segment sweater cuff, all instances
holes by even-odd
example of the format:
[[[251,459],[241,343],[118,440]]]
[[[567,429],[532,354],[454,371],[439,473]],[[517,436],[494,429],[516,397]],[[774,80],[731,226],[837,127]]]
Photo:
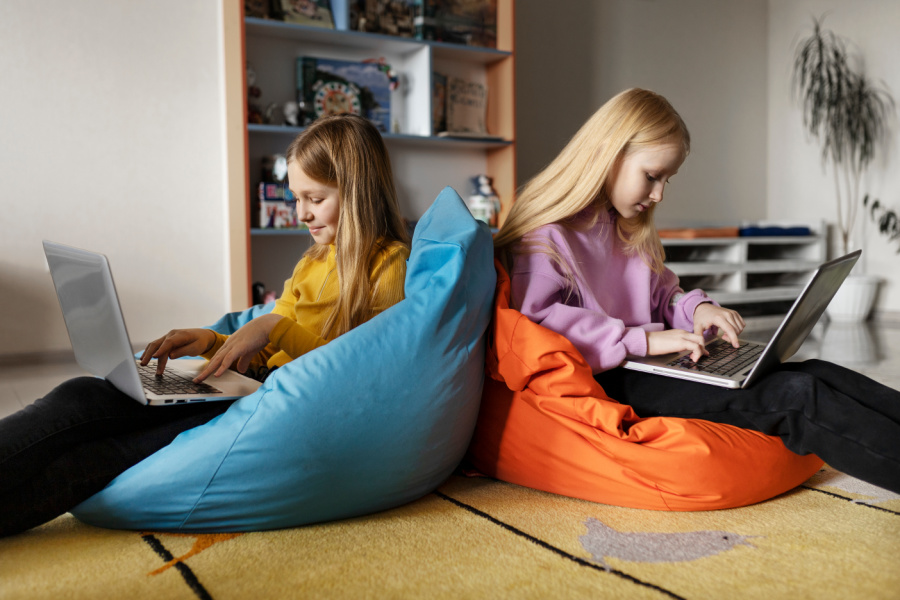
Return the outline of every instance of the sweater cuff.
[[[720,305],[700,290],[692,290],[679,299],[677,306],[677,311],[680,311],[682,319],[684,319],[683,323],[676,322],[672,324],[673,327],[693,331],[694,313],[696,307],[703,303],[711,303],[718,307]],[[678,315],[676,313],[676,320]]]
[[[647,355],[647,334],[646,330],[640,327],[632,327],[627,329],[622,341],[628,355],[642,357]]]
[[[206,352],[201,355],[205,360],[211,360],[221,347],[223,346],[227,339],[227,336],[217,332],[213,331],[215,336],[215,340],[211,348]]]
[[[327,341],[311,332],[290,318],[282,317],[269,334],[269,341],[294,359],[320,346],[325,345]]]

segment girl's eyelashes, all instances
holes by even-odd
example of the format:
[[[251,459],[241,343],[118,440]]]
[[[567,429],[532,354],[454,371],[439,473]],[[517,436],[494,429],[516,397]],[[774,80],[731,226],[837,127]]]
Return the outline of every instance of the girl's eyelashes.
[[[660,180],[660,178],[649,173],[646,173],[646,179],[651,182],[656,182]],[[667,184],[671,182],[671,177],[670,177],[663,182]]]

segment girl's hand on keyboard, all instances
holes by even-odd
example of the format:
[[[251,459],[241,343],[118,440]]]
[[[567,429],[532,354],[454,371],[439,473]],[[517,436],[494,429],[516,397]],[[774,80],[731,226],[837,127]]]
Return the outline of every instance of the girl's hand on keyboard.
[[[209,362],[204,370],[194,379],[195,384],[201,382],[211,375],[220,376],[229,368],[233,368],[242,373],[246,372],[255,356],[269,344],[269,334],[282,317],[276,314],[268,314],[256,318],[247,323],[230,336]]]
[[[662,355],[686,351],[691,351],[691,361],[696,362],[703,356],[707,355],[702,334],[691,333],[680,329],[669,329],[671,330],[647,332],[647,355],[652,356]]]
[[[215,342],[216,338],[214,333],[207,329],[178,329],[170,331],[165,335],[149,343],[142,354],[140,361],[142,365],[147,365],[152,358],[158,359],[156,372],[161,375],[164,371],[168,359],[174,359],[186,356],[198,356],[210,350]]]
[[[698,305],[694,312],[694,333],[702,335],[705,330],[715,327],[722,332],[722,338],[736,348],[739,346],[738,338],[745,326],[745,322],[738,312],[706,302]]]

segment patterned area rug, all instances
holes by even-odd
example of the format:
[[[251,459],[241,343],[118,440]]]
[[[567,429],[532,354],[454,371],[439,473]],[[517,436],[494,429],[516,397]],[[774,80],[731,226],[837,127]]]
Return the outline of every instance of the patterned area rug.
[[[619,508],[557,496],[483,478],[453,477],[435,493],[401,508],[366,517],[287,530],[241,534],[179,534],[113,531],[86,526],[68,515],[25,534],[0,541],[0,595],[1,599],[90,598],[212,598],[217,600],[255,598],[656,598],[717,599],[837,598],[900,599],[900,496],[826,468],[801,487],[770,501],[741,509],[692,513],[671,513]]]

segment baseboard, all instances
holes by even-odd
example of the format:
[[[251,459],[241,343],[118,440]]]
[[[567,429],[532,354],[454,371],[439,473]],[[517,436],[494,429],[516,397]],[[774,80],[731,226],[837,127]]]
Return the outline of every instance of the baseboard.
[[[873,312],[871,320],[883,325],[896,326],[900,326],[900,311],[883,310]]]
[[[71,350],[61,350],[0,355],[0,367],[16,366],[21,365],[44,364],[75,363],[74,352]]]

